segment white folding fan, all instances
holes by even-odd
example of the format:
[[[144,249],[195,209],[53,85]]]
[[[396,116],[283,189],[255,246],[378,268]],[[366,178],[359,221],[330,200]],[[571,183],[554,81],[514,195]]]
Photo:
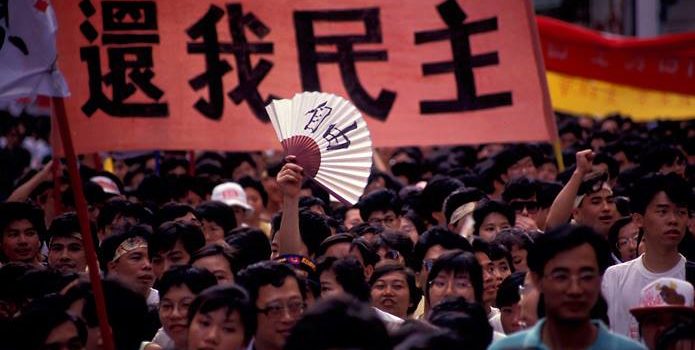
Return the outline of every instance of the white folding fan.
[[[305,175],[313,179],[341,202],[348,204],[356,203],[366,187],[372,164],[372,145],[369,130],[361,114],[351,102],[333,94],[314,92],[297,93],[292,99],[273,100],[266,108],[273,126],[286,154],[296,156],[298,164],[304,168]]]

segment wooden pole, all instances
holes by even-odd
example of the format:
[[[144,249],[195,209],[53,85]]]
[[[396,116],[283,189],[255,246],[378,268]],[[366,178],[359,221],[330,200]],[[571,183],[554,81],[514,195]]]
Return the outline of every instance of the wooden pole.
[[[94,294],[96,307],[104,350],[115,350],[111,328],[108,321],[105,298],[97,261],[96,244],[91,233],[86,202],[77,163],[77,159],[68,124],[65,106],[63,99],[59,97],[52,97],[53,109],[58,126],[64,151],[64,155],[67,161],[69,175],[74,196],[75,205],[80,224],[82,238],[85,243],[85,252],[89,270],[90,280]]]

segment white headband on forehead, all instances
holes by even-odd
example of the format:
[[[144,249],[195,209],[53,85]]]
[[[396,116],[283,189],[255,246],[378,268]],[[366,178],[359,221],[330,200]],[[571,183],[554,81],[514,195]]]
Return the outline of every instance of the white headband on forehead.
[[[598,191],[577,196],[574,201],[574,205],[573,208],[575,209],[579,207],[584,198],[588,195],[599,192],[601,190],[606,190],[609,192],[609,196],[613,194],[611,187],[605,182],[603,182],[603,183],[600,190]]]
[[[141,237],[131,237],[122,242],[117,248],[114,255],[110,262],[114,262],[122,256],[134,250],[139,248],[143,248],[147,249],[148,247],[147,241]]]
[[[450,224],[454,224],[465,217],[467,215],[473,212],[475,208],[476,204],[476,202],[469,202],[459,207],[453,212],[449,221]]]

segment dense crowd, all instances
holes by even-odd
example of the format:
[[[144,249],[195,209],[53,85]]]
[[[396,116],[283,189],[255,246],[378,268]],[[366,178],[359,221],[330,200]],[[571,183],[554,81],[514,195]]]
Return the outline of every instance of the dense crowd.
[[[476,146],[408,147],[375,150],[375,164],[362,197],[354,206],[339,203],[322,187],[306,177],[295,158],[270,151],[254,153],[198,152],[193,159],[188,152],[142,152],[80,157],[80,169],[110,325],[117,350],[191,350],[398,349],[695,349],[695,227],[693,186],[695,182],[695,124],[690,121],[640,124],[619,116],[599,119],[557,116],[565,170],[559,170],[550,144],[488,144]],[[85,248],[68,174],[58,159],[51,160],[44,124],[34,119],[1,119],[0,130],[0,349],[103,349],[95,296],[90,283]]]

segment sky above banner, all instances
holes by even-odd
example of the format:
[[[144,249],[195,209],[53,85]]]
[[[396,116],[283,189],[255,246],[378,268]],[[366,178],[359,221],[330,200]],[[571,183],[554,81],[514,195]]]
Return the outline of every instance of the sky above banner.
[[[551,140],[556,133],[549,101],[533,13],[528,1],[441,1],[357,0],[328,2],[315,0],[238,1],[84,1],[77,2],[63,1],[55,6],[61,28],[58,35],[59,63],[73,94],[66,101],[71,130],[79,153],[109,150],[184,149],[257,150],[279,147],[264,107],[271,99],[290,97],[299,91],[322,91],[338,94],[352,101],[365,116],[376,146],[422,145]]]

